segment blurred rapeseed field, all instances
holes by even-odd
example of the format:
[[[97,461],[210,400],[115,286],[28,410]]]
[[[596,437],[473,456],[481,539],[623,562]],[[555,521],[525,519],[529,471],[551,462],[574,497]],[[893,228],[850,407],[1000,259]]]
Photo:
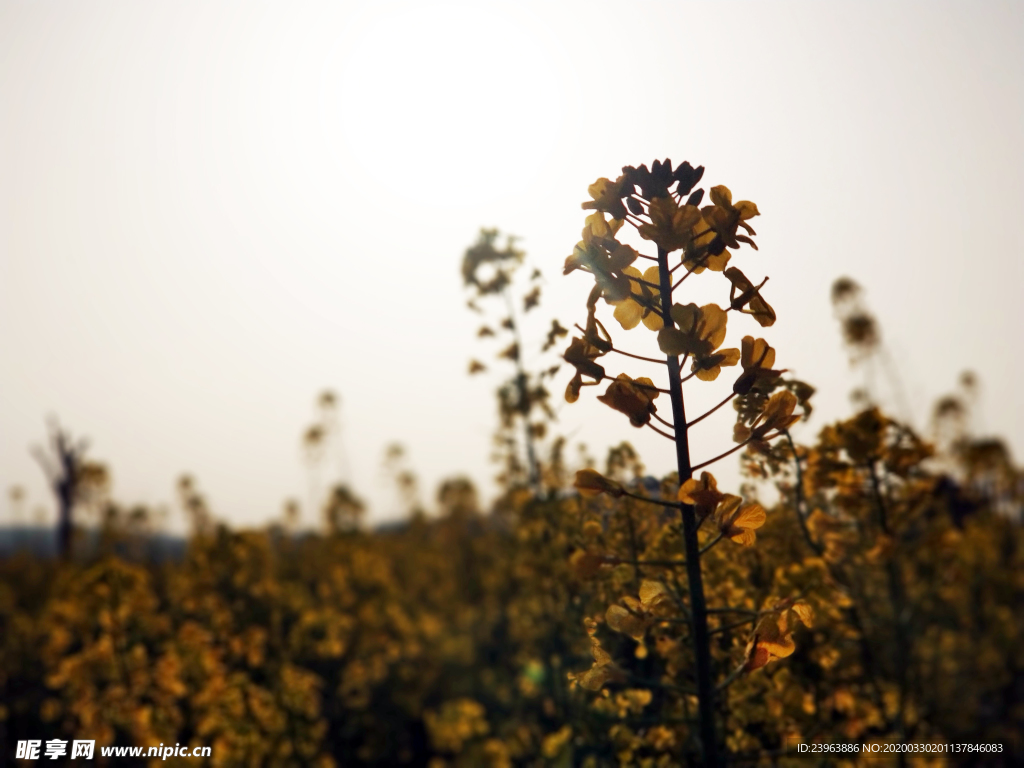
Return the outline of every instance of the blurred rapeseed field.
[[[665,161],[592,184],[584,237],[564,267],[596,278],[585,321],[563,356],[576,369],[565,398],[609,380],[601,401],[627,416],[632,427],[658,429],[674,444],[680,470],[660,479],[646,476],[640,456],[624,441],[602,463],[569,472],[544,385],[558,369],[525,370],[517,314],[538,307],[539,282],[514,296],[512,274],[524,261],[513,242],[487,230],[467,253],[462,275],[476,310],[499,298],[502,317],[479,334],[509,337],[498,356],[515,370],[498,396],[502,495],[484,511],[470,482],[456,478],[442,486],[435,516],[411,507],[407,524],[376,532],[362,527],[360,501],[344,486],[327,493],[324,534],[299,536],[278,525],[266,531],[233,531],[214,522],[192,480],[180,487],[195,526],[184,557],[157,563],[129,555],[130,523],[112,507],[98,552],[53,561],[20,556],[0,560],[0,762],[12,760],[15,739],[95,739],[99,745],[212,745],[210,764],[228,766],[547,766],[802,765],[798,743],[999,744],[1002,751],[903,756],[920,764],[1017,765],[1024,757],[1024,533],[1021,528],[1022,476],[1000,440],[975,438],[964,426],[965,398],[950,396],[937,405],[934,441],[885,414],[865,393],[859,414],[824,428],[810,445],[796,443],[788,428],[809,412],[813,388],[775,369],[776,352],[763,337],[744,336],[738,348],[723,348],[728,320],[771,327],[776,311],[731,260],[741,244],[752,245],[754,203],[735,202],[725,186],[693,192],[704,170]],[[738,415],[733,435],[748,481],[733,495],[689,459],[690,431],[704,416],[683,413],[682,383],[712,383],[731,367],[739,370],[719,407],[731,402]],[[665,367],[669,382],[606,373],[605,364],[621,351],[597,316],[600,300],[612,306],[619,326],[651,330],[661,356],[639,358]],[[834,297],[850,352],[870,356],[878,335],[852,281],[839,281]],[[682,280],[707,271],[729,281],[727,307],[672,302]],[[616,238],[627,221],[658,253],[648,256]],[[817,764],[852,765],[865,760],[842,752],[820,755]],[[570,332],[553,320],[545,351]]]

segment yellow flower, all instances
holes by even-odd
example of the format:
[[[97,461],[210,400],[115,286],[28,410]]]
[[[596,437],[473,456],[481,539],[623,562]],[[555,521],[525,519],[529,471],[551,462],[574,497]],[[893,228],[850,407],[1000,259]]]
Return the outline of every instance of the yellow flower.
[[[763,339],[746,336],[742,339],[740,362],[744,373],[738,378],[733,387],[734,392],[739,395],[747,395],[759,379],[776,379],[782,372],[771,369],[775,361],[775,350]]]
[[[712,474],[707,472],[702,472],[699,480],[692,478],[683,483],[678,492],[678,500],[685,504],[693,504],[698,518],[702,519],[713,512],[726,496],[718,491],[716,481]]]
[[[722,366],[734,366],[740,359],[740,351],[732,348],[716,352],[726,336],[727,313],[714,303],[699,308],[694,304],[683,305],[675,304],[670,313],[676,326],[660,330],[658,338],[660,348],[667,355],[688,355],[694,358],[692,369],[701,380],[710,381],[717,379]]]
[[[600,178],[588,187],[588,192],[593,200],[582,203],[581,207],[585,210],[595,210],[609,213],[616,219],[626,219],[626,210],[622,200],[622,193],[624,177],[620,176],[614,183],[606,178]]]
[[[571,570],[576,577],[582,580],[589,580],[597,575],[605,561],[603,556],[597,554],[589,553],[583,550],[578,550],[571,556],[569,561]]]
[[[751,235],[756,234],[753,228],[745,222],[760,213],[753,202],[743,200],[733,205],[731,191],[726,186],[715,186],[710,189],[710,195],[713,205],[701,209],[702,216],[713,231],[722,239],[726,246],[736,249],[742,241],[757,249],[756,243],[749,237],[737,234],[737,229],[741,226]]]
[[[752,315],[762,327],[768,327],[774,324],[776,317],[774,310],[759,294],[760,286],[755,286],[738,268],[732,267],[725,270],[724,274],[732,284],[730,295],[730,305],[732,309]]]
[[[609,386],[605,394],[598,397],[598,400],[628,416],[632,425],[636,427],[641,427],[649,422],[652,414],[656,412],[656,408],[652,401],[660,394],[649,378],[641,377],[635,380],[623,373],[618,376]]]
[[[709,304],[699,308],[693,303],[685,305],[675,304],[670,313],[676,327],[663,328],[658,337],[660,349],[667,355],[691,355],[695,357],[707,357],[724,342],[726,331],[727,315],[717,304]]]
[[[759,621],[747,649],[747,662],[743,670],[748,672],[753,671],[775,660],[787,657],[793,653],[796,647],[791,634],[799,621],[810,627],[813,620],[813,611],[809,605],[801,601],[782,608],[777,608]]]
[[[643,637],[658,612],[669,604],[669,596],[663,584],[652,580],[643,580],[639,590],[639,599],[627,596],[621,600],[627,606],[613,605],[606,610],[606,620],[610,628],[639,640]]]
[[[692,242],[685,247],[683,258],[683,264],[687,270],[697,274],[701,273],[706,269],[721,272],[725,269],[732,255],[702,215],[701,220],[695,225]]]
[[[604,214],[599,211],[592,214],[585,219],[585,226],[582,232],[582,238],[584,243],[589,243],[595,240],[613,239],[615,235],[624,223],[623,218],[613,218],[610,222],[606,221]]]
[[[664,325],[660,310],[660,288],[660,275],[658,266],[652,266],[642,274],[634,267],[627,267],[621,271],[630,278],[631,290],[629,297],[613,303],[615,307],[614,316],[625,330],[629,330],[635,327],[642,321],[647,328],[658,332]]]
[[[763,414],[764,420],[763,426],[768,430],[775,429],[783,430],[800,419],[799,415],[793,415],[793,411],[798,403],[797,397],[787,389],[772,395],[765,407]]]
[[[574,337],[563,356],[564,360],[576,368],[579,373],[586,375],[597,380],[603,379],[605,375],[604,367],[594,361],[605,353],[601,350],[581,337]]]
[[[593,237],[581,241],[575,246],[573,254],[566,258],[563,271],[566,275],[579,268],[592,274],[605,299],[610,303],[627,298],[631,293],[630,279],[623,274],[623,270],[638,258],[637,252],[629,246],[618,242],[612,238],[600,238]],[[584,229],[585,236],[589,230]]]
[[[647,212],[652,222],[641,224],[638,230],[642,238],[655,242],[661,249],[670,252],[683,248],[692,243],[694,238],[694,228],[701,220],[701,212],[696,206],[676,203],[672,197],[660,197],[651,201]]]
[[[691,369],[696,375],[698,379],[705,381],[712,381],[716,380],[723,366],[735,366],[740,359],[740,350],[733,348],[729,348],[717,351],[706,357],[697,358],[693,361]]]
[[[605,378],[605,369],[594,360],[606,353],[583,338],[574,337],[563,356],[564,360],[576,368],[576,373],[570,381],[565,392],[566,401],[572,403],[578,399],[580,390],[584,384],[581,376],[586,375],[596,380],[593,385]]]
[[[618,605],[611,605],[606,612],[606,621],[611,629],[638,639],[643,637],[650,622],[642,617],[631,613],[628,609]]]
[[[574,486],[583,497],[592,497],[606,492],[613,497],[621,497],[624,492],[622,485],[604,476],[592,469],[577,470]]]
[[[741,497],[727,494],[714,512],[715,519],[723,536],[737,543],[747,546],[751,546],[755,543],[756,535],[755,530],[763,525],[766,519],[765,510],[758,503],[750,503],[744,504]]]
[[[610,654],[604,650],[596,636],[597,624],[593,619],[585,619],[584,624],[590,639],[591,653],[594,660],[592,668],[580,673],[568,673],[568,678],[571,682],[591,691],[600,690],[604,683],[614,678],[622,676],[621,671],[617,669],[613,663]]]
[[[768,432],[774,429],[781,431],[785,429],[802,418],[798,415],[793,415],[793,411],[798,403],[797,397],[788,390],[783,390],[772,395],[766,404],[763,411],[749,427],[739,421],[734,428],[734,441],[740,443],[749,440],[754,443],[754,447],[762,450],[767,448],[767,443],[764,439]]]

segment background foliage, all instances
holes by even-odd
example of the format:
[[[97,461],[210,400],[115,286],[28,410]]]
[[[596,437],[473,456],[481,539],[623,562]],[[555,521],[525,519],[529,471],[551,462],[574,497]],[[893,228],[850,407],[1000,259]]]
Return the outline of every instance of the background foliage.
[[[615,551],[655,559],[677,548],[661,508],[642,501],[557,495],[540,500],[522,489],[509,491],[486,516],[467,499],[442,498],[445,513],[385,534],[352,531],[295,539],[273,531],[232,532],[223,527],[193,539],[184,560],[157,565],[111,554],[69,563],[18,557],[0,563],[0,742],[22,737],[95,737],[100,744],[210,743],[218,765],[553,765],[678,764],[692,752],[691,697],[683,690],[688,660],[670,612],[636,638],[609,629],[605,612],[656,570],[616,562]],[[1007,765],[1023,754],[1024,698],[1021,661],[1024,535],[1000,507],[1021,502],[1013,484],[998,489],[1008,465],[993,464],[992,447],[967,442],[949,474],[927,470],[928,448],[913,433],[873,409],[824,430],[816,444],[800,448],[803,490],[788,473],[754,548],[718,548],[709,565],[715,596],[746,610],[763,611],[775,594],[799,592],[814,609],[813,627],[795,627],[793,655],[736,679],[724,702],[726,744],[748,762],[785,752],[795,739],[1002,742]],[[616,671],[596,694],[568,680],[594,661],[593,641],[615,658]],[[722,660],[748,643],[749,626],[729,629],[734,617],[721,617],[714,650]],[[605,473],[627,483],[643,470],[625,445],[608,457]],[[889,520],[880,521],[866,461],[873,454]],[[812,509],[802,531],[798,505]]]
[[[400,449],[388,453],[392,476],[409,515],[403,525],[371,532],[362,523],[363,504],[346,484],[323,493],[324,533],[297,535],[285,522],[263,531],[234,531],[216,522],[193,478],[183,478],[178,489],[194,525],[185,555],[158,561],[144,556],[145,515],[92,494],[104,521],[96,548],[54,561],[20,555],[0,562],[0,760],[8,761],[17,738],[95,738],[100,745],[210,744],[215,765],[648,766],[700,764],[690,627],[679,517],[665,501],[691,497],[699,512],[711,481],[690,481],[681,496],[678,474],[651,478],[628,442],[612,448],[600,469],[583,455],[573,486],[543,382],[555,370],[526,371],[515,317],[540,301],[534,275],[524,297],[513,297],[511,275],[523,255],[488,230],[468,253],[463,278],[478,300],[503,296],[509,315],[497,325],[513,337],[497,355],[515,369],[498,393],[503,493],[490,509],[482,510],[471,482],[456,477],[443,484],[428,516]],[[867,386],[856,395],[860,411],[801,446],[782,428],[774,445],[756,439],[742,456],[751,507],[701,533],[709,611],[712,662],[716,679],[716,738],[733,764],[800,764],[793,751],[799,741],[1002,744],[1002,754],[968,753],[955,762],[1012,765],[1024,758],[1024,617],[1023,477],[1001,441],[970,434],[970,379],[963,391],[938,402],[930,441],[880,410]],[[857,363],[878,358],[881,334],[852,281],[838,282],[834,296],[846,343]],[[313,468],[327,452],[335,400],[321,397],[318,420],[303,437]],[[647,313],[626,285],[627,304],[635,327]],[[544,351],[567,331],[554,321]],[[499,267],[485,280],[476,269],[484,263]]]

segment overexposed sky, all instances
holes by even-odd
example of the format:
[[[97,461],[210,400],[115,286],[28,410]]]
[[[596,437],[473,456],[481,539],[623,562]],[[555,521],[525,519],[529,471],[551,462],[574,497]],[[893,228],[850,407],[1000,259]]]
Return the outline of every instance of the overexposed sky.
[[[846,274],[864,285],[918,426],[926,426],[930,404],[968,367],[981,376],[981,428],[1007,437],[1018,459],[1024,451],[1024,413],[1020,406],[1024,178],[1024,4],[1009,2],[652,3],[0,2],[0,487],[26,486],[29,506],[52,503],[28,446],[43,441],[48,413],[93,442],[90,455],[111,465],[118,500],[172,507],[174,480],[193,472],[218,515],[236,524],[260,524],[278,515],[285,497],[307,498],[308,480],[298,445],[318,392],[328,386],[341,393],[343,436],[356,490],[370,500],[376,521],[397,512],[380,470],[385,445],[403,442],[430,500],[440,479],[465,472],[487,489],[496,379],[466,377],[467,359],[488,356],[460,283],[458,263],[481,225],[514,232],[546,277],[544,301],[527,332],[538,340],[552,315],[567,325],[584,320],[588,278],[560,273],[583,224],[587,184],[624,166],[667,157],[707,166],[704,186],[723,183],[760,207],[758,253],[742,250],[736,262],[751,278],[772,277],[765,292],[780,318],[766,333],[782,364],[818,387],[816,416],[801,437],[850,412],[851,376],[827,294],[833,279]],[[579,404],[559,408],[560,429],[601,457],[607,445],[630,438],[654,473],[672,468],[672,447],[652,432],[635,430],[586,391]],[[695,462],[730,446],[729,412],[695,438]],[[710,275],[692,280],[697,303],[724,298]],[[721,399],[725,381],[693,394],[694,407]],[[652,344],[641,329],[615,338]],[[570,373],[567,365],[554,383],[557,401]],[[731,342],[759,327],[731,328]]]

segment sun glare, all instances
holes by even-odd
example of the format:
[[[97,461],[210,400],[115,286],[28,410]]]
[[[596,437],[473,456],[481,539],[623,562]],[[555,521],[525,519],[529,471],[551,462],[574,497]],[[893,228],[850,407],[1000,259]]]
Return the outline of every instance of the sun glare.
[[[427,207],[465,206],[466,200],[490,200],[520,193],[534,183],[559,144],[566,89],[555,48],[529,20],[504,12],[466,6],[458,8],[415,8],[398,16],[382,14],[360,18],[338,43],[324,71],[322,99],[324,131],[333,157],[348,171],[355,169],[370,182],[392,187],[394,181],[401,178],[404,195]]]

